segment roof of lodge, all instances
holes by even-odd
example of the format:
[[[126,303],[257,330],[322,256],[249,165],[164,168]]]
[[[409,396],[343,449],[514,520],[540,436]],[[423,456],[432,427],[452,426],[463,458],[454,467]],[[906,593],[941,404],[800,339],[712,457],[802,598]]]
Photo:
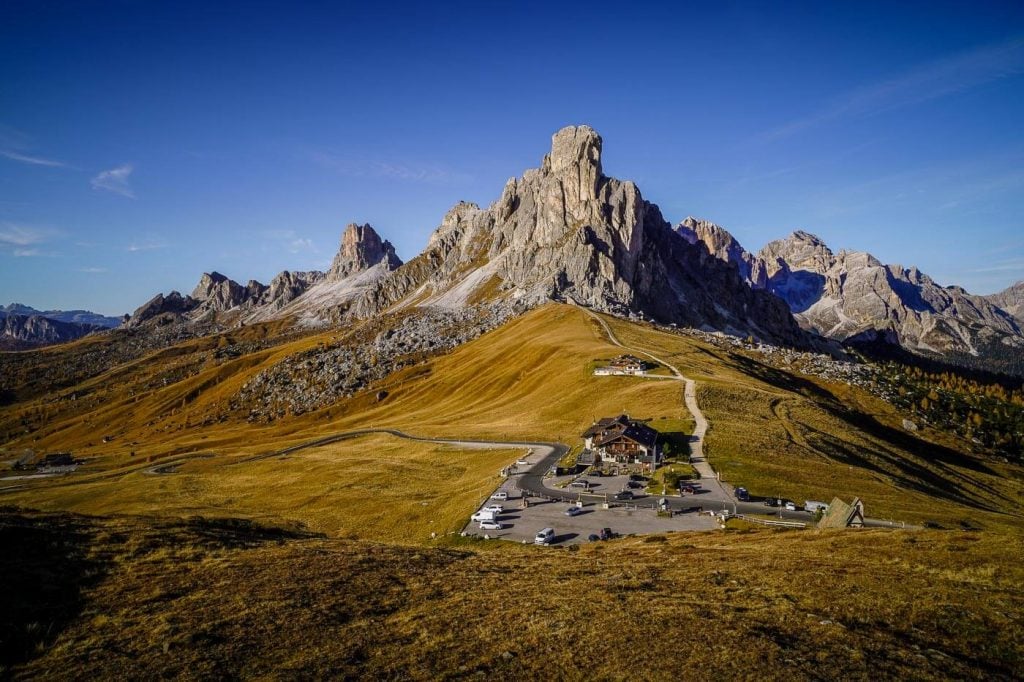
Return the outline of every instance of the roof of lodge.
[[[617,417],[601,419],[584,432],[583,437],[594,437],[594,446],[599,447],[620,438],[625,438],[646,446],[651,447],[655,445],[658,435],[657,431],[647,425],[629,419],[628,415],[623,414]]]

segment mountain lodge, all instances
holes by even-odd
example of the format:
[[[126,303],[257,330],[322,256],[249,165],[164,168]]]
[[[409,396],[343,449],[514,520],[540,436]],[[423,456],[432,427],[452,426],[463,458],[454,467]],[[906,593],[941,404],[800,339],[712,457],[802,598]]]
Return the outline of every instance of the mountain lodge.
[[[585,449],[579,462],[617,468],[624,468],[636,471],[653,472],[661,462],[662,454],[657,444],[658,432],[645,424],[631,419],[624,414],[617,417],[604,418],[597,421],[583,433]]]

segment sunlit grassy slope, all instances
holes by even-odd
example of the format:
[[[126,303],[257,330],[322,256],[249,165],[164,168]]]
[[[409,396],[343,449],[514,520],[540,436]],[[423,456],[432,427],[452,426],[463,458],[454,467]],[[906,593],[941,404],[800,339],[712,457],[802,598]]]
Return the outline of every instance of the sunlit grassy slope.
[[[4,503],[44,509],[67,509],[98,515],[131,513],[158,516],[233,516],[271,524],[295,525],[331,536],[361,537],[397,543],[424,543],[435,533],[439,535],[460,531],[469,512],[498,485],[500,468],[518,457],[518,451],[473,449],[402,440],[386,435],[372,435],[299,451],[283,458],[263,459],[233,466],[217,458],[201,457],[161,467],[151,465],[121,476],[54,486],[37,486],[3,496]]]
[[[45,499],[47,507],[89,511],[86,500],[125,500],[121,506],[109,502],[101,511],[156,513],[161,508],[144,495],[126,492],[144,480],[141,469],[191,453],[208,453],[214,457],[186,465],[176,477],[198,470],[195,485],[211,492],[184,498],[176,512],[190,505],[258,516],[257,508],[290,520],[315,517],[268,502],[277,492],[273,475],[299,476],[286,487],[294,510],[332,475],[344,484],[346,467],[323,464],[313,456],[234,465],[235,457],[268,452],[325,434],[372,426],[391,426],[422,435],[476,438],[558,440],[573,444],[593,418],[620,413],[657,420],[686,418],[679,382],[622,377],[593,377],[589,370],[595,360],[619,354],[585,310],[552,304],[531,312],[448,354],[402,370],[365,392],[320,411],[266,425],[251,425],[227,406],[244,383],[285,356],[335,341],[339,332],[312,335],[221,363],[210,358],[214,341],[196,341],[129,363],[74,388],[78,400],[52,400],[53,396],[4,408],[0,418],[8,425],[27,415],[39,415],[37,432],[8,444],[10,451],[29,446],[44,450],[68,449],[97,459],[86,469],[65,481],[29,482],[16,496],[21,505]],[[847,386],[826,384],[783,372],[691,338],[609,319],[622,342],[653,351],[698,381],[700,400],[711,423],[706,451],[725,479],[763,495],[780,495],[797,500],[863,497],[870,516],[994,528],[1019,527],[1022,484],[1019,469],[963,454],[959,443],[932,432],[913,437],[899,429],[900,415],[887,405]],[[466,453],[464,474],[439,478],[440,491],[458,492],[469,481],[484,481],[496,471],[496,455]],[[336,461],[362,456],[344,443],[336,453]],[[413,458],[423,455],[408,445],[395,445]],[[389,514],[384,498],[368,500]],[[380,480],[388,481],[387,467],[381,467]],[[375,396],[380,389],[389,393],[381,402]],[[267,505],[259,499],[263,479]]]

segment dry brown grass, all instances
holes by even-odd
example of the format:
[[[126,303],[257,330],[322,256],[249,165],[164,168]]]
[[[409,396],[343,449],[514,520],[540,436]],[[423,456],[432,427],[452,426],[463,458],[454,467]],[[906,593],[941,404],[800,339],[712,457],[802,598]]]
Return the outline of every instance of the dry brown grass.
[[[982,533],[944,532],[782,532],[746,530],[636,538],[585,546],[574,552],[491,542],[498,551],[405,548],[345,540],[324,540],[221,523],[7,516],[0,518],[4,545],[22,553],[15,565],[7,552],[0,559],[9,586],[27,587],[41,569],[49,572],[52,587],[75,598],[45,612],[30,615],[20,608],[29,590],[5,593],[9,629],[29,636],[6,639],[30,648],[26,656],[5,656],[17,677],[110,679],[164,677],[322,677],[439,679],[479,675],[494,679],[749,678],[794,679],[1011,679],[1024,664],[1021,540]]]

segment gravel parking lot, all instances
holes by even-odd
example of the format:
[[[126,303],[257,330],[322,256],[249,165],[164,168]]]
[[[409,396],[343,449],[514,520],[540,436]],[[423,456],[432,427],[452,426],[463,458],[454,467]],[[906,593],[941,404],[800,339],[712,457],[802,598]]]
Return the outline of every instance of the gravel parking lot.
[[[718,522],[710,516],[696,513],[677,514],[671,518],[659,516],[650,506],[657,501],[652,496],[640,501],[646,508],[615,506],[605,510],[600,503],[586,503],[581,514],[571,517],[564,514],[571,505],[565,502],[554,502],[529,497],[529,506],[524,509],[522,496],[509,485],[510,499],[503,501],[488,500],[486,504],[499,503],[505,507],[505,512],[497,519],[503,526],[501,530],[481,530],[476,522],[470,522],[464,530],[467,535],[485,536],[511,541],[532,543],[535,535],[541,528],[550,527],[555,530],[555,545],[563,546],[587,542],[590,534],[599,534],[602,528],[609,527],[616,535],[645,534],[678,531],[704,531],[718,529]]]

